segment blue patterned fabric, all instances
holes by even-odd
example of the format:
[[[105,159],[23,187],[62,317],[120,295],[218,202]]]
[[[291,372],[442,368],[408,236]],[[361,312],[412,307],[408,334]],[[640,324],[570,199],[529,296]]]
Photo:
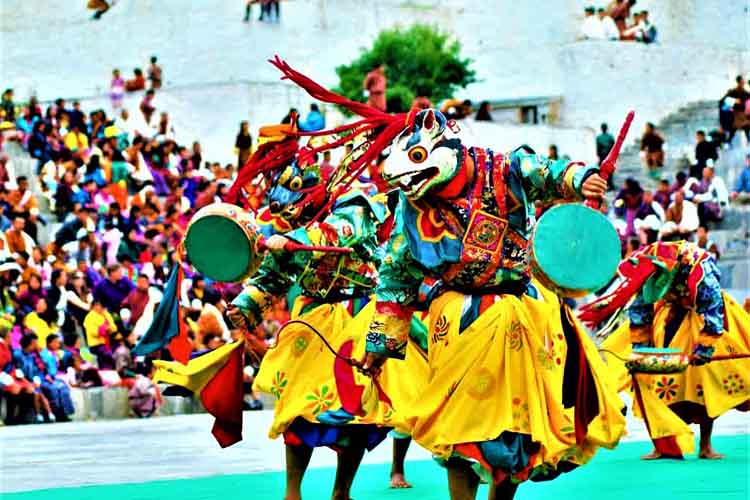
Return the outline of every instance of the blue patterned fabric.
[[[363,444],[369,452],[383,441],[391,430],[391,427],[381,427],[374,425],[356,425],[336,426],[312,423],[302,418],[297,418],[290,425],[287,432],[291,432],[304,444],[309,447],[346,447],[355,444]]]

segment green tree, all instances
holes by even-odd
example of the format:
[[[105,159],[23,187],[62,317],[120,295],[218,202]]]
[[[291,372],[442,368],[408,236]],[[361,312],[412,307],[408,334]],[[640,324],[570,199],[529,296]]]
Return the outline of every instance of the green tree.
[[[350,64],[337,67],[336,71],[340,81],[337,91],[353,100],[364,101],[362,84],[368,72],[381,64],[386,66],[387,87],[386,98],[389,112],[407,112],[416,96],[426,96],[434,103],[452,97],[454,92],[476,81],[475,71],[469,67],[473,61],[460,55],[460,43],[449,39],[450,35],[432,26],[421,24],[416,24],[407,29],[394,28],[380,33],[369,50],[363,49],[359,57]]]

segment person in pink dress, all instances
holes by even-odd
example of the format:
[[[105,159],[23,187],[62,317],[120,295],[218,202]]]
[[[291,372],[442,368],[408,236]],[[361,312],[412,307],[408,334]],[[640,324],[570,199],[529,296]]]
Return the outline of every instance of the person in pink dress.
[[[114,69],[112,73],[112,79],[110,85],[110,93],[111,105],[114,110],[121,108],[125,91],[125,81],[120,74],[119,69]]]

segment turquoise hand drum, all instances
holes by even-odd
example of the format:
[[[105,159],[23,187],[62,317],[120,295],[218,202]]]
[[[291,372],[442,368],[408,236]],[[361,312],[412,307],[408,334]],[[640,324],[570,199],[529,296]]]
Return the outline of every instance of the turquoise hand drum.
[[[191,219],[184,240],[184,246],[190,263],[202,274],[213,280],[221,282],[240,282],[256,272],[263,258],[262,239],[251,215],[237,206],[225,203],[214,203],[199,210]]]
[[[581,297],[605,287],[615,275],[621,258],[620,240],[614,227],[602,213],[581,204],[562,204],[551,208],[539,219],[532,234],[531,245],[531,264],[534,275],[543,285],[561,296],[572,298]]]

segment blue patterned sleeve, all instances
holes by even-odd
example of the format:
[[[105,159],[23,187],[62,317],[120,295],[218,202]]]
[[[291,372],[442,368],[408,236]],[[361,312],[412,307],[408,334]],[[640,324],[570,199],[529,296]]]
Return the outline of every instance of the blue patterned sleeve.
[[[639,294],[634,301],[628,308],[628,317],[632,326],[642,327],[643,326],[649,326],[653,324],[654,314],[654,308],[653,304],[645,303],[641,295]]]
[[[713,261],[710,259],[702,263],[705,274],[704,278],[698,286],[696,301],[696,311],[703,316],[704,322],[703,332],[717,336],[723,334],[724,324],[724,305],[719,278],[719,273],[718,269]]]

